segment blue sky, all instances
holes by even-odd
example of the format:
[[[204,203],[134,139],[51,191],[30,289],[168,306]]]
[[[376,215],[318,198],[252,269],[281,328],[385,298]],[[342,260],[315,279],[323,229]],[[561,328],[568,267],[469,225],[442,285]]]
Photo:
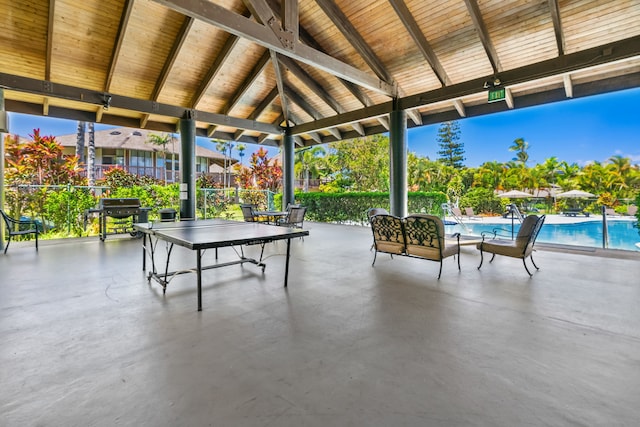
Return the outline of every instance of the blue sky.
[[[461,131],[461,141],[464,145],[467,166],[476,167],[486,161],[507,162],[515,156],[508,149],[516,138],[524,138],[530,145],[529,151],[530,165],[541,163],[547,158],[554,156],[560,160],[581,165],[594,161],[604,162],[612,156],[619,155],[631,158],[633,164],[640,164],[640,88],[565,101],[485,116],[459,120]],[[10,113],[10,133],[26,136],[39,127],[44,134],[61,135],[74,133],[76,128],[75,121]],[[438,157],[437,131],[439,124],[410,129],[407,133],[409,151],[434,159]],[[198,143],[213,149],[207,139],[199,138]],[[246,152],[250,154],[259,147],[248,144]],[[96,130],[112,127],[96,124]],[[270,148],[271,155],[277,154],[277,149]]]

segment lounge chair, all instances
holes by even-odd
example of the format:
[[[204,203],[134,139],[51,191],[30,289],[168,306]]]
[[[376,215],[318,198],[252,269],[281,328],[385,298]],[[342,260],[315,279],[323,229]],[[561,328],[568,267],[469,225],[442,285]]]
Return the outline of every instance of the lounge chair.
[[[460,208],[458,207],[451,207],[451,211],[454,217],[458,218],[462,218],[462,213]]]
[[[392,215],[379,214],[372,217],[371,223],[374,240],[375,253],[372,267],[375,263],[377,253],[380,252],[436,261],[440,263],[438,280],[441,276],[443,260],[448,257],[458,255],[458,267],[460,271],[460,253],[459,234],[455,234],[455,239],[445,239],[443,222],[438,216],[419,214],[414,214],[402,219]]]
[[[479,217],[475,215],[475,214],[472,207],[466,207],[465,209],[465,213],[468,218],[471,219],[479,219]]]
[[[0,213],[5,223],[8,237],[4,252],[6,255],[12,236],[31,235],[31,234],[35,235],[35,244],[36,252],[38,249],[38,240],[39,230],[36,221],[29,219],[16,219],[9,216],[1,209]]]
[[[486,252],[493,254],[490,263],[494,260],[496,254],[511,257],[522,259],[525,269],[530,276],[533,276],[526,264],[525,259],[529,257],[534,267],[539,270],[532,257],[533,248],[537,237],[545,219],[545,214],[539,217],[536,215],[529,215],[524,220],[517,235],[515,240],[497,239],[496,233],[493,233],[493,238],[487,241],[484,233],[482,242],[478,243],[477,247],[480,251],[481,257],[481,262],[477,269],[481,268],[483,261],[483,254]]]

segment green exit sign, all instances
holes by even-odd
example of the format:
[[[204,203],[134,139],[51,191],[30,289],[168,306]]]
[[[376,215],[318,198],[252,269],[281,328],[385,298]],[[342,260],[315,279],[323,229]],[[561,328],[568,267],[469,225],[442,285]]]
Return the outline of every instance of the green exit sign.
[[[490,89],[488,93],[488,102],[490,103],[500,101],[505,99],[505,88],[497,88],[493,89]]]

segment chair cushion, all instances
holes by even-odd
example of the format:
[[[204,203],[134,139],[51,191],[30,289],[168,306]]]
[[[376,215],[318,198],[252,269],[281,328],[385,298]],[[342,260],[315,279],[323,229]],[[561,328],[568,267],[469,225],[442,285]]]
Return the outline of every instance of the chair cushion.
[[[524,247],[518,245],[516,241],[506,240],[502,240],[496,239],[478,243],[477,248],[483,251],[511,257],[519,258],[524,257]]]

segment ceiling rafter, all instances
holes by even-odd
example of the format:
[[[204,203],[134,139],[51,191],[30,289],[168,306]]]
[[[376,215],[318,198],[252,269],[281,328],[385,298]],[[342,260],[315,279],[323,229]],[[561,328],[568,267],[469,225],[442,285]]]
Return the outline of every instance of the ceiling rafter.
[[[374,104],[370,97],[358,86],[351,82],[338,77],[335,77],[365,108]],[[326,54],[328,54],[313,37],[306,31],[304,27],[300,27],[298,28],[300,40],[307,45],[317,50]],[[384,126],[386,130],[389,130],[389,122],[387,117],[378,117],[377,120]],[[274,12],[280,7],[276,0],[267,0],[267,1]],[[288,1],[296,1],[294,0],[285,0]]]
[[[403,0],[388,0],[396,12],[401,21],[425,59],[440,82],[444,86],[450,85],[451,81],[416,21]]]
[[[248,8],[253,16],[266,27],[270,28],[283,47],[287,49],[294,49],[295,45],[294,40],[298,41],[297,34],[295,38],[292,32],[284,30],[279,18],[269,6],[266,0],[243,0],[244,3]]]
[[[573,98],[573,83],[570,74],[565,74],[563,77],[563,83],[566,95],[569,98]]]
[[[317,120],[324,116],[318,111],[305,99],[304,99],[300,93],[289,85],[285,84],[284,86],[285,94],[291,101],[297,105],[310,116]]]
[[[297,44],[293,50],[285,49],[270,29],[261,24],[230,11],[214,3],[197,0],[152,0],[158,3],[177,11],[208,23],[235,35],[245,38],[265,47],[334,75],[390,97],[394,96],[396,92],[394,85],[358,69],[301,43]]]
[[[113,50],[105,81],[104,88],[105,92],[110,92],[110,88],[119,57],[124,37],[126,32],[133,8],[135,0],[125,0],[123,11],[119,25]]]
[[[393,79],[383,63],[340,9],[333,0],[316,0],[316,2],[328,17],[345,37],[350,44],[354,47],[359,54],[379,78],[386,81],[391,82]]]
[[[223,65],[238,42],[240,38],[230,34],[224,44],[214,61],[200,85],[193,95],[190,104],[192,108],[196,108],[220,71]],[[246,12],[247,16],[250,13]]]
[[[336,112],[339,113],[344,113],[345,109],[327,92],[305,71],[296,63],[290,58],[278,55],[278,59],[282,65],[288,68],[290,72],[300,80],[314,93]]]
[[[281,102],[281,108],[283,117],[286,124],[288,127],[290,115],[289,117],[288,97],[281,68],[277,59],[277,55],[275,51],[269,50],[271,61],[274,71],[276,78],[277,87],[279,95]]]
[[[470,15],[471,19],[482,44],[493,69],[494,73],[502,72],[503,70],[499,60],[499,58],[491,40],[478,5],[476,0],[464,0]]]
[[[292,34],[293,39],[292,42],[294,46],[299,42],[299,9],[298,0],[284,0],[282,4],[282,14],[281,12],[283,30]]]
[[[559,57],[565,54],[565,45],[564,34],[562,29],[562,25],[559,7],[557,0],[548,0],[549,7],[552,19],[558,52]]]
[[[47,36],[47,40],[45,64],[45,80],[51,80],[51,67],[53,48],[53,34],[54,26],[55,10],[55,6],[56,0],[49,0],[48,17]]]
[[[453,102],[454,107],[457,111],[461,118],[462,117],[466,117],[466,112],[464,104],[462,100],[460,99],[455,99]]]
[[[278,96],[278,89],[276,85],[269,93],[260,103],[247,118],[249,120],[257,120],[260,115],[265,111]],[[234,135],[234,139],[240,138],[247,130],[239,129]]]
[[[169,54],[162,69],[159,77],[154,87],[151,97],[152,101],[157,101],[160,94],[167,80],[169,74],[172,69],[184,43],[195,21],[193,18],[186,16],[179,31]],[[144,128],[149,119],[150,115],[148,114],[144,114],[140,122],[140,127]]]

